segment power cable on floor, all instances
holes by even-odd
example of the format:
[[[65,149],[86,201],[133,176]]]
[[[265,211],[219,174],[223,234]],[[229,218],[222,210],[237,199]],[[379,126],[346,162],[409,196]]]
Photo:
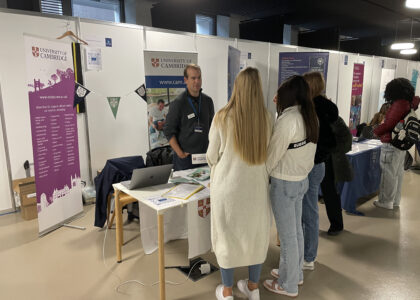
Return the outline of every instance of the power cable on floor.
[[[121,283],[121,278],[106,264],[105,257],[105,245],[108,229],[108,224],[106,224],[106,228],[103,243],[102,256],[104,265],[111,274],[117,278],[120,283],[115,289],[116,293],[121,293],[119,290],[120,287],[127,284],[134,283],[139,284],[143,286],[150,287],[159,284],[159,281],[150,284],[141,282],[142,281],[134,280],[129,280]],[[197,265],[201,262],[207,262],[203,260],[199,260],[192,266],[189,272],[185,281],[179,283],[171,281],[165,281],[165,283],[172,285],[181,285],[186,283],[190,277],[191,273],[196,266]]]

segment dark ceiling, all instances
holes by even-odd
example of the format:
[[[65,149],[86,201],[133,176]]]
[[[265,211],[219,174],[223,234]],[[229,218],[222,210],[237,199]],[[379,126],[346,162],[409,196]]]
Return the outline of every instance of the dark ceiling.
[[[289,24],[298,27],[301,31],[336,30],[343,49],[337,49],[355,52],[373,52],[368,54],[392,56],[393,53],[388,53],[389,45],[396,39],[410,38],[410,34],[413,39],[420,40],[420,10],[409,9],[405,7],[405,0],[274,0],[260,0],[256,1],[246,0],[160,0],[160,4],[182,6],[197,13],[220,14],[228,15],[232,14],[239,15],[248,20],[263,20],[275,16],[281,19],[283,24]],[[360,39],[359,44],[363,44],[363,51],[357,51],[357,49],[347,49],[344,40],[350,38]],[[358,44],[353,42],[346,44]]]

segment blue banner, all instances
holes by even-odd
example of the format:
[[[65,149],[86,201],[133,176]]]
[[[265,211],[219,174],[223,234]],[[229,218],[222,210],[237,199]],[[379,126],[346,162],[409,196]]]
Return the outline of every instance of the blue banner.
[[[148,89],[151,88],[185,88],[186,86],[184,82],[184,77],[182,76],[146,76],[146,86]]]
[[[303,75],[304,73],[314,71],[322,73],[326,83],[327,79],[329,52],[280,52],[279,55],[279,76],[278,85],[290,77],[294,75]]]

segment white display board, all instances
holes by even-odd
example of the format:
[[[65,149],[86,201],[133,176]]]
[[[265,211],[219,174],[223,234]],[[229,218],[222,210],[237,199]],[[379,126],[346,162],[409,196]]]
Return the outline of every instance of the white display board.
[[[258,69],[261,77],[264,98],[267,102],[269,92],[268,90],[269,86],[268,77],[269,68],[269,64],[268,60],[270,56],[269,50],[270,52],[269,44],[267,43],[250,41],[246,40],[238,40],[237,45],[237,49],[241,50],[241,55],[245,54],[247,65],[254,67]]]
[[[216,38],[209,38],[201,35],[197,35],[196,41],[198,56],[198,64],[201,66],[203,74],[203,91],[211,97],[212,97],[214,103],[215,111],[217,111],[227,104],[227,80],[228,46],[234,46],[234,39]]]
[[[104,167],[107,159],[126,156],[142,155],[144,157],[149,148],[147,132],[147,106],[145,101],[133,91],[144,83],[143,50],[143,30],[139,27],[133,27],[115,26],[111,24],[98,24],[86,22],[81,22],[80,27],[83,36],[94,37],[101,39],[108,38],[112,39],[112,47],[102,47],[101,51],[102,57],[102,69],[98,71],[89,71],[84,73],[85,85],[91,92],[86,99],[88,118],[92,171],[92,176],[96,177],[96,172]],[[106,97],[121,97],[118,112],[115,119],[113,115]]]

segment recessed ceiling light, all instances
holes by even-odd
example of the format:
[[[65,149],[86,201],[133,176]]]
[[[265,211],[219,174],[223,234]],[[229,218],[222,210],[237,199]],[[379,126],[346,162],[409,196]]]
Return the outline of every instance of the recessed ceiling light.
[[[409,42],[407,43],[395,43],[391,45],[391,49],[393,50],[397,50],[410,49],[414,48],[414,43]]]
[[[417,49],[403,49],[405,50],[401,50],[400,53],[401,54],[405,55],[409,55],[416,54],[417,53]]]
[[[410,8],[419,9],[420,7],[420,0],[406,0],[406,7]]]

